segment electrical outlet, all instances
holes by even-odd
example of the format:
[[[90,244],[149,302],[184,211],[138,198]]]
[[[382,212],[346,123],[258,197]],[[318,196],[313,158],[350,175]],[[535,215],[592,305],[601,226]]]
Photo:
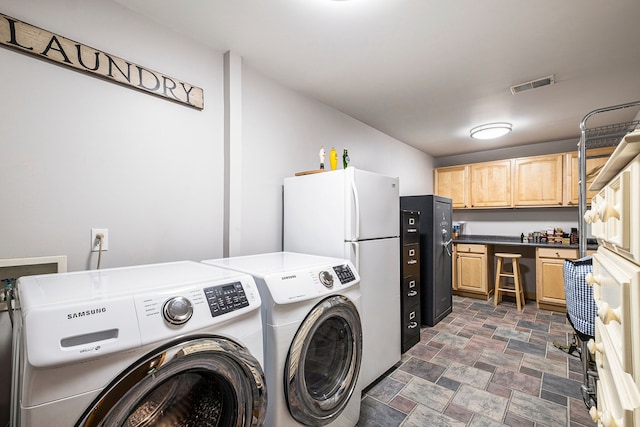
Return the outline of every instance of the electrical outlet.
[[[100,242],[97,237],[98,233],[103,235],[102,248],[103,252],[108,250],[109,237],[108,236],[108,229],[100,228],[91,228],[91,251],[96,252],[100,250]]]

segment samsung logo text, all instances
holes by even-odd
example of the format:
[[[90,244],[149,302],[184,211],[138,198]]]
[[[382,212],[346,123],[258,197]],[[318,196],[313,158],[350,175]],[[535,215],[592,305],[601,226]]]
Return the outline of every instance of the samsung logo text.
[[[72,319],[89,316],[103,313],[107,312],[106,307],[102,307],[94,309],[93,309],[67,314],[67,319],[71,320]]]

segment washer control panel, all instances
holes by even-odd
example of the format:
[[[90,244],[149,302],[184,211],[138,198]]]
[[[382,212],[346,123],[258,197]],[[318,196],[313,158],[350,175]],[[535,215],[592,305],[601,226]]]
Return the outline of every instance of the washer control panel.
[[[249,302],[248,300],[241,282],[235,282],[206,288],[205,287],[204,291],[212,316],[215,317],[224,314],[249,306]]]
[[[226,277],[221,280],[214,280],[159,290],[134,297],[137,318],[142,344],[150,343],[176,336],[177,330],[181,333],[187,333],[205,328],[243,316],[248,313],[259,316],[261,301],[254,279],[249,275],[233,273],[233,277]]]
[[[165,342],[190,334],[209,334],[224,327],[224,333],[238,337],[252,336],[261,325],[261,299],[253,276],[190,261],[46,275],[26,276],[21,283],[21,309],[16,318],[22,320],[21,337],[28,350],[25,357],[32,366],[51,367],[113,354],[122,354],[156,342]]]
[[[343,264],[345,265],[334,266],[333,269],[341,283],[342,284],[348,283],[353,281],[356,279],[353,272],[348,264]]]

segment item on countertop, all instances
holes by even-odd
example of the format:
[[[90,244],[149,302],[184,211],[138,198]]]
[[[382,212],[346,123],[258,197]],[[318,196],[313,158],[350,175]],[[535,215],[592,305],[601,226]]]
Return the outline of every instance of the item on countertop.
[[[521,242],[527,242],[527,238],[526,240],[524,233],[521,233],[520,239],[521,237]]]
[[[343,151],[343,168],[345,169],[347,168],[350,161],[347,148],[346,150],[345,148]]]
[[[320,165],[319,169],[324,170],[324,163],[326,154],[325,151],[324,146],[321,146],[319,153]]]
[[[465,226],[466,222],[462,221],[459,221],[458,224],[458,228],[459,226],[458,232],[459,236],[461,236],[465,235]]]
[[[334,170],[334,172],[337,168],[337,161],[338,163],[337,153],[334,146],[332,148],[330,152],[330,162],[331,170]]]

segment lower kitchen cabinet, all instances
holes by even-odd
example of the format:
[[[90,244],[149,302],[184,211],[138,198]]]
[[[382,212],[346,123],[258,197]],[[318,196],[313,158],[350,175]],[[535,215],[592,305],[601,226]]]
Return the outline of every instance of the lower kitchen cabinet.
[[[494,290],[492,277],[493,267],[493,247],[488,245],[472,244],[456,244],[454,248],[453,290],[455,294],[465,296],[487,300],[489,299]]]
[[[536,295],[537,307],[557,311],[566,311],[563,269],[565,259],[574,260],[578,258],[578,249],[555,248],[539,247],[536,250]]]
[[[493,296],[495,284],[494,261],[494,244],[482,244],[458,243],[454,245],[452,284],[453,294],[487,300]],[[579,249],[562,247],[558,244],[558,247],[536,247],[535,264],[536,302],[538,308],[562,312],[566,312],[566,303],[564,285],[564,263],[565,259],[574,260],[579,257]],[[587,255],[592,255],[596,251],[588,250]],[[520,253],[519,249],[513,252]]]

